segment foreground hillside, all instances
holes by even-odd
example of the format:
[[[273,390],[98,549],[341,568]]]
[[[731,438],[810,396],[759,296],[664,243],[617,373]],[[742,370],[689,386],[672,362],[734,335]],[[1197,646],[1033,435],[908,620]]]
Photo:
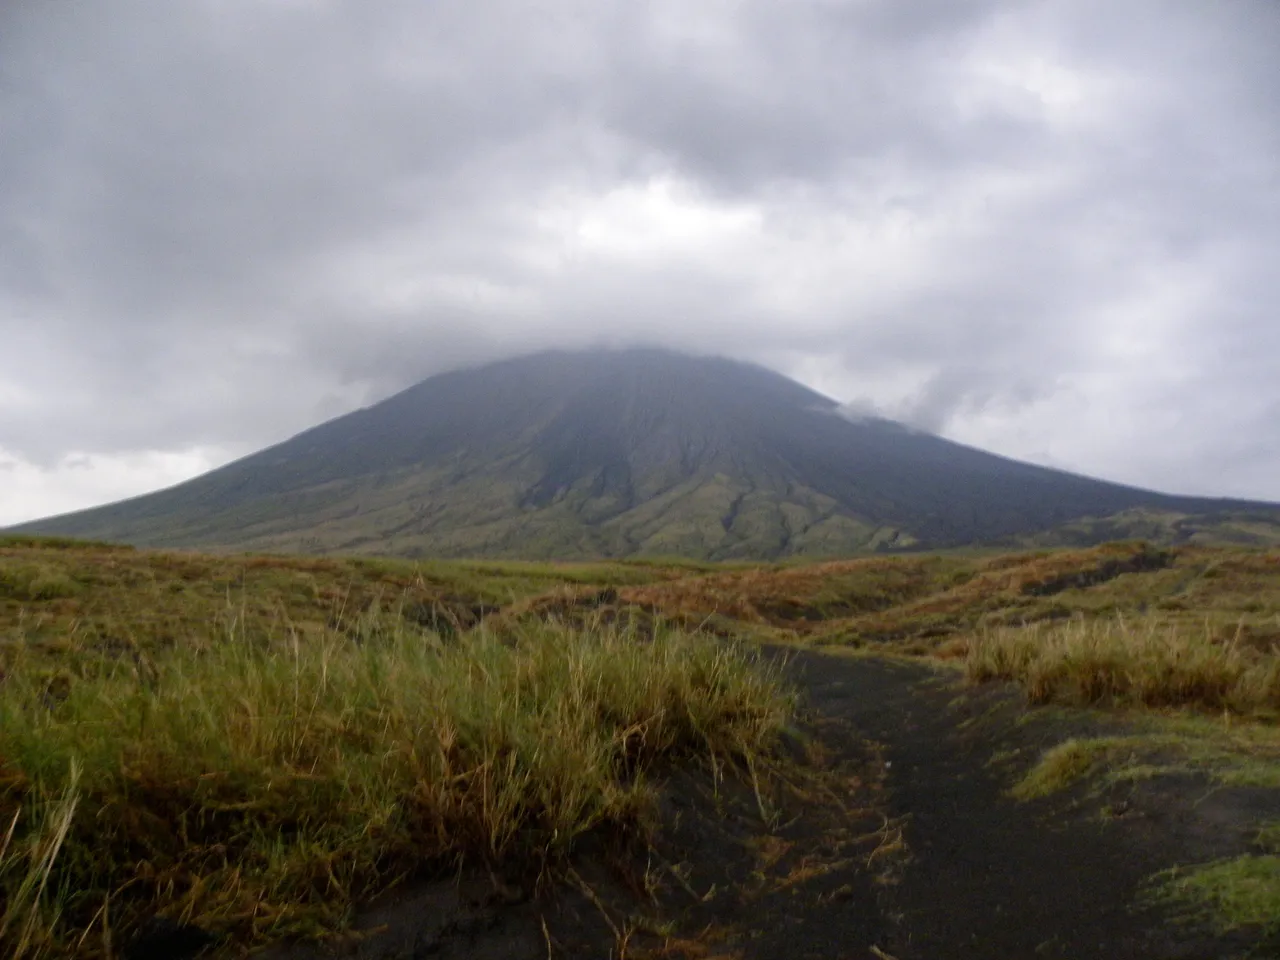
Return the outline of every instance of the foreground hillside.
[[[747,763],[787,717],[789,701],[770,674],[712,639],[677,629],[655,629],[643,645],[624,632],[527,621],[485,634],[472,629],[487,611],[578,579],[650,580],[659,573],[627,569],[414,568],[409,565],[148,554],[103,547],[12,542],[0,545],[0,944],[4,956],[116,956],[120,946],[140,942],[135,956],[181,956],[211,938],[245,944],[337,929],[352,906],[417,873],[461,863],[487,864],[521,884],[555,871],[584,836],[636,834],[649,815],[648,769],[702,755]]]
[[[11,956],[181,956],[373,925],[377,956],[772,956],[801,944],[816,957],[860,943],[858,956],[975,956],[1223,957],[1265,941],[1280,891],[1280,553],[1122,543],[1081,550],[901,557],[807,564],[433,562],[172,553],[14,537],[0,545],[0,947]],[[1047,816],[1059,824],[1053,846],[1085,882],[1064,894],[1038,849]],[[783,672],[751,651],[759,644],[810,650]],[[986,878],[968,898],[937,884],[978,865]],[[406,896],[366,921],[351,909],[392,888]],[[1005,926],[987,916],[983,898],[1005,901],[1023,920]],[[1093,953],[1090,924],[1110,932],[1110,952]],[[1186,933],[1171,934],[1167,914],[1188,917]],[[991,926],[979,939],[956,925]],[[1024,702],[1055,705],[1028,715]]]
[[[160,547],[440,557],[575,558],[657,556],[760,560],[987,544],[1088,545],[1131,536],[1171,543],[1280,544],[1280,506],[1161,495],[1002,458],[880,419],[845,417],[836,402],[761,367],[652,350],[541,354],[431,378],[370,408],[330,421],[287,441],[175,488],[113,505],[26,525],[23,532],[84,537]]]

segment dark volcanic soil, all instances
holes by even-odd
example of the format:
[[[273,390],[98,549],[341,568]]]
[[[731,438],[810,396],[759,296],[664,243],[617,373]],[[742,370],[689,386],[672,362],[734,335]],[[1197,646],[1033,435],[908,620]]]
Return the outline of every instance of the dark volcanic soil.
[[[1007,796],[1011,770],[997,759],[1019,755],[1024,766],[1072,733],[1092,732],[1097,722],[1078,718],[1067,731],[1060,716],[1026,714],[1017,697],[1001,687],[966,691],[926,666],[802,655],[794,664],[817,712],[844,717],[867,736],[882,743],[888,763],[888,807],[891,815],[909,817],[905,833],[910,857],[899,882],[881,902],[894,921],[890,953],[902,960],[933,958],[1073,958],[1214,960],[1243,955],[1253,946],[1246,938],[1216,939],[1139,905],[1142,881],[1164,868],[1247,851],[1249,819],[1223,823],[1209,811],[1233,809],[1232,791],[1216,791],[1216,803],[1198,807],[1212,788],[1193,778],[1131,792],[1123,800],[1126,816],[1118,820],[1101,816],[1102,800],[1078,802],[1066,797],[1021,804]],[[1274,795],[1269,804],[1280,814]]]
[[[749,784],[708,772],[675,774],[663,789],[662,831],[652,850],[616,849],[603,841],[580,855],[573,882],[530,900],[477,873],[424,884],[364,913],[358,926],[369,934],[358,945],[278,948],[263,955],[274,960],[305,960],[333,956],[409,960],[462,957],[543,960],[548,957],[791,958],[930,960],[1202,960],[1278,955],[1246,937],[1215,938],[1138,904],[1143,880],[1163,868],[1245,852],[1258,809],[1280,818],[1276,795],[1210,790],[1202,780],[1164,781],[1106,800],[1124,816],[1101,817],[1102,798],[1062,797],[1023,805],[1006,796],[1012,778],[1046,747],[1098,725],[1096,720],[1027,713],[1007,688],[962,689],[946,674],[922,665],[803,652],[790,655],[789,670],[806,692],[807,745],[791,744],[799,763],[772,777],[761,798]]]

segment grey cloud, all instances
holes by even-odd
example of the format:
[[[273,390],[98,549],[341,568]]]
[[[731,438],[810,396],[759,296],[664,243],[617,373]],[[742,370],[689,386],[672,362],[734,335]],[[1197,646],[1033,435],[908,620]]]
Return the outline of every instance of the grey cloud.
[[[653,36],[654,24],[638,24],[602,88],[599,113],[644,149],[655,150],[708,185],[747,193],[769,180],[825,181],[862,164],[880,165],[887,159],[936,170],[979,153],[1027,151],[1041,142],[1040,131],[1024,118],[993,113],[960,121],[951,102],[954,58],[968,35],[1002,6],[989,2],[917,5],[822,3],[789,6],[762,2],[746,3],[747,15],[728,24],[715,44],[664,43]]]
[[[843,396],[926,429],[962,433],[994,418],[1025,432],[1038,410],[1053,410],[1077,469],[1122,473],[1163,486],[1220,484],[1197,450],[1237,466],[1251,492],[1279,497],[1280,460],[1266,417],[1280,400],[1268,359],[1280,345],[1273,304],[1280,300],[1280,106],[1280,8],[1265,0],[1210,5],[992,0],[629,3],[605,0],[278,3],[128,0],[109,5],[19,1],[0,10],[0,329],[0,395],[26,399],[0,408],[0,448],[48,464],[70,453],[261,445],[442,370],[546,346],[652,342],[786,366],[783,358],[816,358],[830,366]],[[763,226],[707,253],[653,243],[620,253],[583,246],[572,220],[574,205],[667,177],[710,206],[751,210]],[[1134,436],[1114,441],[1060,413],[1101,396],[1132,409]],[[1179,459],[1140,445],[1170,404],[1184,411]]]

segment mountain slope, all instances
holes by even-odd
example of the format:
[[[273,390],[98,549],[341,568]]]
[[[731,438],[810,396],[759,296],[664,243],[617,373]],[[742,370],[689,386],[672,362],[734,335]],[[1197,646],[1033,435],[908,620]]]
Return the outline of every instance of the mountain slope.
[[[433,377],[376,405],[327,422],[290,440],[164,492],[23,526],[22,530],[156,545],[443,555],[569,557],[674,554],[709,558],[764,557],[1046,538],[1069,524],[1068,542],[1087,541],[1096,522],[1120,513],[1150,527],[1155,516],[1172,531],[1187,517],[1199,518],[1198,537],[1229,522],[1244,540],[1280,532],[1280,507],[1166,496],[1008,460],[885,421],[845,419],[834,401],[761,367],[650,350],[614,352],[546,353]],[[1129,520],[1102,523],[1112,535]]]

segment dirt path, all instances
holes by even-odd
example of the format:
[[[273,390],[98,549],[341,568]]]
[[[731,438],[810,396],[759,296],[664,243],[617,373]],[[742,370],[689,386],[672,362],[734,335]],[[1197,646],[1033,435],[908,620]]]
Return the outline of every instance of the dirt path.
[[[498,894],[488,878],[476,875],[426,883],[364,914],[360,925],[371,934],[361,944],[336,951],[300,946],[268,952],[270,960],[339,956],[403,960],[456,957],[518,958],[583,957],[863,960],[1207,960],[1278,955],[1241,939],[1214,939],[1137,905],[1143,880],[1163,868],[1241,851],[1228,792],[1207,803],[1202,781],[1143,788],[1124,798],[1124,818],[1100,817],[1100,801],[1076,803],[1069,798],[1020,804],[1006,795],[1012,776],[1049,746],[1098,722],[1027,713],[1007,688],[962,689],[948,674],[917,664],[791,651],[787,669],[804,691],[809,757],[821,772],[760,796],[746,784],[704,773],[676,773],[664,790],[661,833],[650,851],[588,850],[577,861],[579,885],[542,899]]]
[[[888,764],[887,801],[890,815],[908,817],[905,834],[910,857],[899,882],[880,899],[883,911],[893,919],[890,953],[902,960],[937,958],[1075,958],[1217,959],[1244,953],[1245,942],[1210,938],[1169,922],[1168,917],[1136,907],[1142,882],[1154,872],[1186,860],[1187,847],[1204,846],[1210,825],[1189,811],[1205,785],[1189,784],[1136,798],[1145,806],[1131,822],[1101,818],[1097,802],[1074,805],[1063,799],[1022,804],[1008,797],[1009,770],[994,760],[1017,751],[1029,760],[1065,737],[1061,721],[1018,723],[1024,712],[1007,690],[962,691],[928,667],[882,661],[801,655],[792,664],[818,714],[845,718],[866,736],[880,743]]]

